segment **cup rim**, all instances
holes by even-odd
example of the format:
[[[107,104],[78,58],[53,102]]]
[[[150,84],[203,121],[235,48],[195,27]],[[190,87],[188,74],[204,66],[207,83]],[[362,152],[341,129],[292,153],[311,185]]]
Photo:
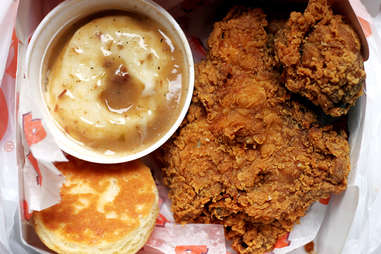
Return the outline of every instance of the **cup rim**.
[[[52,135],[59,148],[65,152],[80,159],[96,163],[109,164],[126,162],[138,159],[151,153],[164,144],[175,132],[179,127],[188,112],[192,97],[194,88],[194,65],[192,52],[187,39],[182,29],[172,16],[162,7],[156,3],[150,0],[134,0],[135,3],[139,2],[141,4],[152,8],[164,17],[166,23],[173,28],[170,34],[177,36],[183,48],[184,58],[186,63],[187,81],[188,84],[184,102],[181,110],[178,114],[177,118],[172,125],[158,140],[142,150],[131,154],[117,154],[112,156],[93,150],[85,145],[81,145],[63,130],[56,121],[48,110],[43,94],[42,87],[42,67],[47,51],[50,47],[52,42],[63,29],[68,26],[73,19],[78,18],[80,19],[100,11],[115,10],[114,8],[99,10],[72,18],[66,20],[66,23],[61,24],[61,29],[55,32],[54,36],[49,41],[46,48],[39,50],[43,50],[42,57],[39,62],[40,73],[38,75],[38,84],[31,84],[38,87],[40,91],[38,101],[44,123],[48,130]],[[33,51],[36,50],[40,37],[44,34],[44,30],[57,16],[63,10],[81,2],[77,0],[68,0],[59,4],[47,14],[37,27],[34,32],[26,51],[26,72],[28,78],[29,76],[32,59]],[[150,15],[144,14],[154,20],[156,19]],[[96,4],[101,1],[90,1]]]

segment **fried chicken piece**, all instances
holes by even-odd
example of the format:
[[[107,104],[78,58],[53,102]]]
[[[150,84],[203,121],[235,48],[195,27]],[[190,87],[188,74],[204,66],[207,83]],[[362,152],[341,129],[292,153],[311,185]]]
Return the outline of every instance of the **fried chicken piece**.
[[[233,9],[223,21],[216,23],[208,41],[210,49],[207,59],[197,65],[194,98],[186,119],[177,134],[158,151],[157,157],[163,164],[164,183],[170,188],[169,194],[175,219],[180,223],[219,223],[225,226],[227,239],[233,239],[233,248],[240,253],[264,253],[272,249],[278,238],[291,231],[292,227],[316,200],[329,197],[331,193],[339,193],[345,189],[349,170],[349,147],[345,130],[335,131],[332,126],[321,127],[317,119],[316,114],[298,102],[293,100],[282,84],[272,45],[273,35],[266,32],[268,24],[262,11],[258,9],[251,10]]]
[[[209,38],[208,43],[210,49],[209,54],[212,57],[217,58],[227,63],[241,67],[242,69],[251,70],[264,70],[275,64],[274,59],[270,56],[266,46],[268,41],[265,29],[268,23],[262,10],[258,9],[247,10],[242,7],[236,7],[231,10],[223,20],[223,21],[215,23],[214,28]]]
[[[289,96],[284,88],[279,86],[280,78],[277,61],[275,61],[272,34],[269,37],[265,30],[268,24],[262,9],[255,9],[247,10],[240,7],[232,9],[222,21],[215,23],[214,28],[208,40],[208,44],[210,49],[208,61],[201,62],[198,66],[198,77],[195,82],[195,100],[201,101],[208,113],[207,117],[209,122],[213,122],[212,131],[218,136],[222,135],[227,139],[254,145],[261,142],[261,136],[264,129],[263,122],[264,115],[270,115],[266,118],[270,119],[271,114],[263,110],[266,104],[273,106],[286,100]],[[262,84],[255,86],[251,85],[254,81]],[[250,117],[250,121],[245,117]]]
[[[278,85],[280,76],[277,72],[259,72],[255,75],[228,64],[217,61],[210,60],[198,64],[198,76],[195,86],[195,96],[194,100],[200,100],[208,113],[207,118],[211,124],[210,128],[215,135],[220,136],[228,142],[237,142],[254,145],[262,143],[264,131],[267,125],[270,125],[276,115],[271,108],[272,106],[276,107],[280,102],[286,101],[289,96],[284,88]],[[257,82],[257,86],[252,84]]]
[[[362,57],[360,52],[361,46],[358,36],[352,28],[344,22],[343,17],[339,15],[334,15],[326,0],[310,0],[304,14],[297,12],[291,13],[290,17],[284,29],[280,30],[275,41],[276,51],[281,63],[285,66],[284,72],[286,79],[286,87],[291,91],[299,94],[305,97],[321,108],[325,114],[335,117],[345,115],[361,95],[365,77]]]

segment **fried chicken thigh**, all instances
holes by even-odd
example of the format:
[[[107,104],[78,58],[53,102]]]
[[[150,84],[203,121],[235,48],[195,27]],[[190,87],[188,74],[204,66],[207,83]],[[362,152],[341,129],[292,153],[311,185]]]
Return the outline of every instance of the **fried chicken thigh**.
[[[352,28],[344,22],[344,18],[339,15],[334,15],[326,0],[311,0],[304,14],[297,12],[291,13],[290,17],[284,29],[281,29],[277,35],[275,41],[276,52],[281,62],[285,67],[286,87],[291,91],[299,94],[312,101],[315,105],[320,106],[324,113],[333,117],[338,117],[347,114],[349,109],[353,106],[362,93],[365,76],[362,57],[360,52],[361,46],[358,36]]]
[[[282,83],[282,77],[274,54],[273,35],[265,16],[261,9],[250,10],[235,8],[221,21],[216,23],[208,41],[210,50],[206,60],[197,65],[194,98],[186,119],[177,134],[158,151],[157,157],[163,164],[164,183],[170,188],[169,196],[172,201],[172,208],[176,221],[180,223],[219,223],[225,226],[227,238],[232,239],[234,249],[241,253],[264,253],[272,250],[278,238],[288,233],[316,200],[329,197],[331,193],[339,193],[346,188],[346,179],[350,169],[349,158],[349,147],[345,130],[320,125],[315,113],[297,101],[293,99]]]

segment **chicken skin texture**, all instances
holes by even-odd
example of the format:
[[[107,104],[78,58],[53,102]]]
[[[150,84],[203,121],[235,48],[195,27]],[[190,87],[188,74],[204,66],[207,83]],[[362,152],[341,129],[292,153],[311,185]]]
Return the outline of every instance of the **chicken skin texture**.
[[[276,36],[275,42],[276,52],[284,68],[284,72],[286,77],[286,87],[292,92],[300,94],[322,109],[324,113],[333,117],[339,117],[348,113],[348,111],[362,94],[365,75],[361,53],[361,45],[358,37],[354,30],[346,23],[341,15],[334,15],[326,0],[311,0],[303,14],[298,12],[292,12],[286,25]]]
[[[348,174],[350,169],[349,156],[349,147],[346,133],[343,129],[320,125],[315,113],[294,99],[283,85],[280,67],[275,56],[272,27],[276,26],[268,23],[262,10],[235,8],[221,21],[216,23],[208,41],[209,51],[207,58],[197,65],[195,89],[192,103],[187,116],[177,134],[155,154],[162,164],[164,182],[170,189],[169,194],[175,219],[179,223],[218,223],[224,225],[227,238],[232,240],[232,246],[239,253],[252,254],[270,252],[278,239],[288,233],[315,201],[343,191],[346,187]]]

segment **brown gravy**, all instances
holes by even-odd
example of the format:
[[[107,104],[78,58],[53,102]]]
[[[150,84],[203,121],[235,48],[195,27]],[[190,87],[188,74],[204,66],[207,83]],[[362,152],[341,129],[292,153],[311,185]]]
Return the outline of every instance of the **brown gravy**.
[[[142,16],[118,11],[99,14],[79,22],[66,31],[54,42],[47,59],[46,66],[45,98],[47,106],[60,127],[72,138],[81,144],[97,151],[112,155],[117,153],[130,154],[143,150],[160,139],[172,126],[178,117],[185,102],[186,92],[188,87],[185,69],[185,59],[183,51],[169,35],[165,29],[149,18]]]

